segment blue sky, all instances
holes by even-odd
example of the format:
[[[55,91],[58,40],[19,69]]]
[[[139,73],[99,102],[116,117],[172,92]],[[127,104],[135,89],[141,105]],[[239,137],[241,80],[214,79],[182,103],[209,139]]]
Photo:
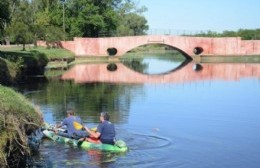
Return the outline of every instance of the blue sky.
[[[174,30],[203,31],[210,30],[220,32],[224,30],[237,30],[241,28],[244,29],[251,29],[260,28],[260,0],[139,0],[139,6],[146,6],[149,10],[143,14],[148,21],[148,24],[151,30],[161,29],[164,30],[170,29]]]

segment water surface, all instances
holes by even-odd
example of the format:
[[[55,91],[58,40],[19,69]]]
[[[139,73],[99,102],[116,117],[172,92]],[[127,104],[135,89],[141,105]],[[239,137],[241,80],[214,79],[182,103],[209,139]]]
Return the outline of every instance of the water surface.
[[[56,143],[45,139],[41,146],[40,157],[44,159],[46,164],[50,167],[134,167],[142,168],[151,167],[171,167],[194,168],[208,167],[212,168],[225,167],[243,168],[245,167],[256,168],[260,167],[260,109],[259,105],[260,95],[260,64],[231,64],[200,64],[198,69],[196,64],[192,62],[174,71],[168,68],[168,63],[163,64],[165,72],[155,72],[150,70],[143,73],[134,70],[122,63],[117,63],[117,71],[107,71],[108,64],[85,64],[73,66],[61,76],[61,80],[54,80],[44,83],[35,83],[27,84],[19,89],[29,99],[43,111],[45,121],[52,123],[60,122],[65,116],[66,109],[72,107],[88,126],[94,126],[98,124],[99,112],[107,111],[112,115],[111,120],[115,125],[118,138],[126,141],[130,149],[127,153],[119,154],[107,153],[96,151],[87,151]],[[152,71],[152,75],[146,74]],[[178,67],[179,64],[172,67]]]

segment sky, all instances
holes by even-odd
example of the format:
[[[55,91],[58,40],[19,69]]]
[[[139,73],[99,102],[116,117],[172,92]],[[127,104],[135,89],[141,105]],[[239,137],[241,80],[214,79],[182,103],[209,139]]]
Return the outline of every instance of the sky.
[[[137,1],[138,6],[145,6],[149,9],[143,14],[148,21],[150,31],[189,31],[194,32],[211,30],[212,31],[221,32],[225,30],[231,30],[236,31],[239,29],[253,29],[260,28],[260,0],[141,0]]]

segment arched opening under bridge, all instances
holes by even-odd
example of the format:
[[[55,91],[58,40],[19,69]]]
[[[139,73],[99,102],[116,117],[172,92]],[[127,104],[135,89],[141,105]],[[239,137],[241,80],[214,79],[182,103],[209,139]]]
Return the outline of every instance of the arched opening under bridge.
[[[147,43],[149,44],[140,45],[133,48],[127,51],[123,56],[129,53],[136,53],[140,52],[145,53],[171,53],[175,55],[181,55],[185,58],[189,60],[192,60],[192,57],[185,52],[180,49],[177,47],[170,45],[162,43]]]
[[[135,71],[143,74],[154,75],[166,74],[180,69],[188,64],[192,59],[192,58],[178,48],[163,44],[147,44],[135,48],[129,51],[120,58],[122,63],[126,66]]]

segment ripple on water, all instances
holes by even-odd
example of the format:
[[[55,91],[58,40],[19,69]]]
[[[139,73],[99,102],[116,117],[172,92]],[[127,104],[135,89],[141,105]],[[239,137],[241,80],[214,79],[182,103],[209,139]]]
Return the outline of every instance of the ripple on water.
[[[138,133],[132,133],[132,135],[130,135],[131,133],[128,134],[124,139],[127,143],[130,150],[145,150],[161,148],[169,146],[172,143],[171,140],[165,137],[157,136],[158,135],[153,135]]]
[[[41,155],[42,159],[40,159],[41,163],[41,166],[37,166],[41,168],[44,167],[96,167],[104,166],[121,167],[128,167],[129,165],[138,167],[155,166],[159,162],[165,159],[159,154],[161,149],[168,146],[172,143],[170,139],[156,135],[150,134],[134,133],[128,130],[118,130],[118,136],[126,142],[129,148],[128,152],[121,154],[116,153],[106,152],[91,150],[81,150],[73,147],[66,144],[59,144],[55,142],[51,141],[47,139],[43,141],[41,148]],[[158,152],[154,151],[158,149]],[[156,155],[153,154],[156,153]]]

